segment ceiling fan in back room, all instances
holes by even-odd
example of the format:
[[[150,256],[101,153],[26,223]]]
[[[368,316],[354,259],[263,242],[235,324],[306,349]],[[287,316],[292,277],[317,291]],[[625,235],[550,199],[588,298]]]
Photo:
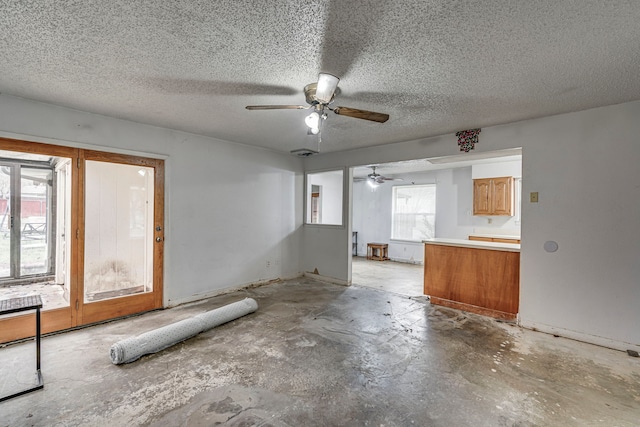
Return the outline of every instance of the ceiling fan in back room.
[[[372,169],[372,173],[368,174],[366,178],[354,178],[354,181],[366,181],[373,189],[382,184],[387,181],[401,181],[404,179],[398,178],[394,178],[386,177],[380,174],[376,173],[376,166],[370,166]]]
[[[308,106],[300,105],[250,105],[245,108],[249,110],[301,109],[312,109],[313,111],[310,115],[305,118],[305,122],[308,127],[311,134],[318,134],[323,120],[327,119],[327,111],[333,111],[335,114],[382,123],[386,122],[389,118],[388,114],[381,113],[347,107],[338,106],[334,107],[331,106],[338,91],[339,78],[329,73],[320,73],[317,82],[311,83],[304,87],[304,93]]]

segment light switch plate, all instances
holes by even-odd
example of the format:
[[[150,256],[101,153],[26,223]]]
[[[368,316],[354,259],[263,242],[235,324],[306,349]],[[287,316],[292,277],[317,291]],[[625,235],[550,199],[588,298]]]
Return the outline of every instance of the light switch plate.
[[[537,203],[538,201],[538,192],[531,192],[530,195],[530,202],[533,203]]]

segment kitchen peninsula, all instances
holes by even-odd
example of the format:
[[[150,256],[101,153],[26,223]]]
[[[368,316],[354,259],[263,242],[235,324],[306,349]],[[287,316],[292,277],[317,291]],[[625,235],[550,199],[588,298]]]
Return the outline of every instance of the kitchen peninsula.
[[[441,305],[505,320],[515,320],[518,312],[519,298],[519,282],[520,244],[482,241],[436,238],[423,241],[425,245],[424,260],[424,294],[429,295],[432,304]]]

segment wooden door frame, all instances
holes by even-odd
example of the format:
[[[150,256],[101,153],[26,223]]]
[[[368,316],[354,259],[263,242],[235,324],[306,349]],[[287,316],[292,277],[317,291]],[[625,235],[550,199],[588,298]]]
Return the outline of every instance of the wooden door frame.
[[[74,165],[71,169],[71,230],[77,230],[76,238],[71,239],[70,275],[69,280],[69,307],[42,311],[42,333],[58,331],[103,320],[92,307],[82,304],[83,299],[84,255],[84,159],[99,160],[128,164],[154,167],[154,205],[161,208],[154,209],[154,238],[161,238],[160,242],[154,243],[153,293],[131,297],[111,299],[113,318],[163,307],[164,209],[164,160],[104,152],[0,137],[0,150],[69,158],[73,161]],[[0,319],[0,343],[8,342],[33,336],[35,332],[35,314],[24,314]],[[155,231],[157,224],[161,227],[161,231]]]
[[[78,157],[78,148],[68,147],[11,139],[0,137],[0,149],[2,150],[69,158],[73,160]],[[0,342],[7,342],[35,335],[35,313],[1,319],[0,336]],[[70,328],[76,325],[71,304],[66,307],[43,311],[41,315],[42,321],[42,333],[46,333]],[[71,174],[72,187],[77,186],[78,178],[78,171],[74,167]],[[69,286],[70,292],[77,286],[77,278],[75,274],[71,274]],[[78,198],[71,192],[71,211],[74,212],[77,208]],[[77,271],[77,257],[71,256],[71,272]],[[77,218],[72,214],[71,221],[71,230],[75,229],[77,225]],[[77,239],[73,239],[71,245],[74,252]]]
[[[78,324],[88,324],[151,310],[162,307],[163,297],[164,210],[164,160],[90,150],[80,150],[79,157],[80,173],[78,190],[79,200],[78,249],[78,283],[75,303],[77,308]],[[85,192],[86,164],[86,160],[154,168],[154,207],[153,280],[153,292],[88,303],[84,303],[84,250],[85,228]]]

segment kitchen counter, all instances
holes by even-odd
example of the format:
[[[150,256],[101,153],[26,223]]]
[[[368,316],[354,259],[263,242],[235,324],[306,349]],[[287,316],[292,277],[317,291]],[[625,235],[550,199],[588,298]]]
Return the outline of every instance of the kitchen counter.
[[[435,238],[424,240],[422,242],[428,245],[439,245],[471,248],[506,251],[513,252],[520,252],[520,244],[505,243],[497,242],[490,242],[443,238]]]
[[[484,238],[497,238],[515,240],[520,240],[522,236],[516,235],[508,235],[492,234],[476,233],[472,233],[468,236],[472,236]]]
[[[424,272],[424,294],[430,296],[432,304],[445,306],[505,320],[516,320],[519,303],[519,282],[520,244],[474,241],[455,239],[436,238],[423,241],[425,245]]]

